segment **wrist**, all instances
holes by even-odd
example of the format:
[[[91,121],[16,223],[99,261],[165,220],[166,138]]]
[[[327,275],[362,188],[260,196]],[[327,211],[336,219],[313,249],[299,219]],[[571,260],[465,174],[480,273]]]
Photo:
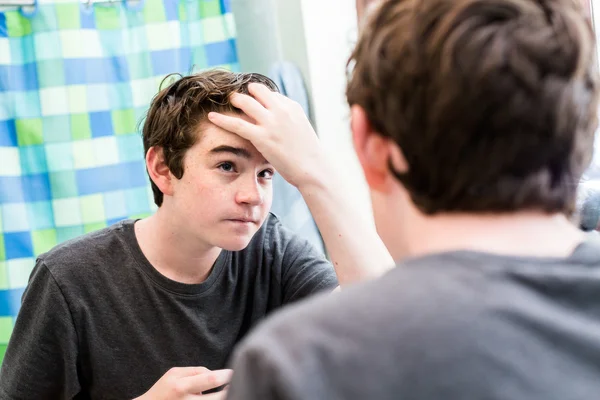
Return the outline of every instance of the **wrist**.
[[[310,195],[316,192],[321,192],[330,188],[336,180],[332,165],[327,161],[322,161],[320,162],[312,162],[309,167],[304,168],[301,175],[298,178],[296,187],[303,196]]]
[[[331,155],[326,152],[320,142],[318,142],[311,152],[299,163],[300,169],[299,173],[295,178],[295,185],[301,192],[313,188],[321,188],[325,186],[330,182],[333,175],[334,164],[331,159]]]

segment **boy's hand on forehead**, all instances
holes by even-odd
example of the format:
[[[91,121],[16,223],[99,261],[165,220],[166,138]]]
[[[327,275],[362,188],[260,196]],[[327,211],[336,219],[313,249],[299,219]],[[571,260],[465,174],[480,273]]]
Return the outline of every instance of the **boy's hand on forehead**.
[[[302,108],[299,104],[277,92],[273,92],[262,84],[251,83],[248,88],[251,96],[237,93],[231,96],[231,103],[253,119],[254,123],[249,122],[239,117],[210,112],[208,116],[209,120],[216,125],[249,140],[256,148],[278,171],[282,177],[295,186],[299,187],[318,177],[321,171],[320,166],[325,158],[320,142]]]

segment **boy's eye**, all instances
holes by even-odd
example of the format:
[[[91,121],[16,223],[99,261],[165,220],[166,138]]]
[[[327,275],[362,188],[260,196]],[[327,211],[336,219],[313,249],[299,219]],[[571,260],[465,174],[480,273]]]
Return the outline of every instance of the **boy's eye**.
[[[274,171],[270,169],[267,169],[260,172],[259,177],[267,179],[271,179],[273,177],[274,173]]]
[[[226,172],[230,172],[234,171],[234,166],[233,164],[228,162],[225,162],[221,164],[220,163],[219,168],[222,170]]]

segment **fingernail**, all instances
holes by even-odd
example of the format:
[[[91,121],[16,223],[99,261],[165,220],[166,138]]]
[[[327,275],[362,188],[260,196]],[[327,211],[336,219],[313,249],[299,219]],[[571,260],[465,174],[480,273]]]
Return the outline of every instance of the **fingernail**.
[[[227,370],[221,370],[222,375],[226,380],[230,380],[233,374],[233,370],[229,369],[225,369]]]
[[[226,375],[232,376],[231,375],[233,374],[233,370],[231,369],[225,369],[224,371]]]

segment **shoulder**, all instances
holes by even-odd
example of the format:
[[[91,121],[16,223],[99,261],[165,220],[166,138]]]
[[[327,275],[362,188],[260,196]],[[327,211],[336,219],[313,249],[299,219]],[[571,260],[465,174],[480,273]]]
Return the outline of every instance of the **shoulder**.
[[[271,212],[270,211],[267,217],[261,228],[265,239],[270,241],[278,239],[284,241],[293,239],[297,237],[292,231],[284,226],[278,216]]]
[[[400,265],[380,278],[344,289],[338,293],[318,295],[288,307],[266,321],[244,341],[236,357],[246,357],[245,353],[254,354],[263,354],[269,361],[286,364],[286,361],[319,365],[319,372],[327,376],[332,371],[353,367],[357,372],[362,369],[365,360],[372,362],[369,367],[389,368],[385,364],[390,358],[411,360],[416,363],[426,362],[427,357],[413,352],[414,346],[431,349],[434,353],[441,346],[451,351],[469,343],[482,333],[479,328],[486,330],[481,299],[477,297],[484,288],[466,288],[472,283],[463,283],[461,276],[446,275],[446,283],[431,278],[435,271],[420,271],[417,266],[404,266]],[[387,354],[376,361],[369,355],[374,353]],[[429,291],[435,288],[439,293]]]
[[[308,299],[291,305],[276,313],[261,324],[236,348],[233,359],[233,368],[235,372],[230,391],[232,398],[272,399],[284,389],[289,399],[314,398],[357,398],[361,393],[348,393],[346,397],[340,393],[336,376],[347,374],[352,380],[356,376],[365,376],[364,366],[368,353],[377,352],[376,348],[369,346],[369,341],[359,338],[363,333],[376,332],[380,329],[360,319],[360,313],[350,312],[353,302],[350,298],[341,298],[344,292],[333,294],[329,293],[312,296]],[[361,332],[357,336],[356,328],[359,324]],[[254,395],[247,397],[247,391]],[[376,367],[370,363],[369,367]]]
[[[316,295],[295,304],[289,305],[283,310],[278,312],[258,326],[256,330],[243,341],[236,354],[236,359],[260,357],[264,362],[281,364],[276,367],[286,369],[288,363],[294,359],[301,364],[305,362],[312,362],[324,355],[325,360],[320,360],[318,364],[325,363],[329,368],[335,357],[328,357],[323,351],[335,351],[333,344],[337,343],[341,337],[352,340],[357,339],[352,337],[356,321],[360,321],[362,327],[369,326],[369,320],[361,320],[365,315],[364,310],[371,309],[377,302],[372,299],[365,298],[364,294],[370,292],[369,285],[360,284],[337,293],[325,293]],[[305,349],[313,350],[307,353]]]
[[[82,235],[62,243],[56,246],[47,252],[42,254],[38,258],[38,263],[42,264],[56,277],[67,277],[85,269],[91,269],[103,264],[108,264],[113,257],[117,257],[126,251],[126,229],[133,229],[134,220],[125,220],[97,231]]]
[[[323,254],[315,249],[311,243],[283,225],[279,218],[274,213],[269,213],[265,221],[259,230],[255,235],[246,249],[246,251],[251,252],[259,251],[269,253],[275,256],[292,255],[302,251],[308,254],[315,254],[319,256]]]
[[[304,388],[318,388],[319,393],[305,398],[391,398],[388,394],[405,395],[412,398],[469,397],[456,382],[469,382],[470,397],[484,397],[494,390],[514,386],[514,379],[505,370],[535,370],[541,365],[551,365],[564,359],[564,353],[555,349],[561,345],[559,336],[551,341],[539,340],[548,336],[546,329],[568,333],[569,329],[564,322],[569,309],[547,293],[553,285],[540,285],[539,277],[550,276],[552,284],[556,284],[556,273],[549,271],[550,262],[527,263],[518,259],[462,252],[424,257],[405,262],[378,279],[345,289],[339,293],[315,297],[284,309],[260,325],[238,348],[233,368],[258,365],[298,391]],[[368,380],[372,385],[369,390],[383,390],[388,396],[379,396],[374,392],[364,392],[361,384]],[[570,275],[566,287],[572,287],[575,276]],[[597,259],[578,251],[581,258]],[[493,398],[516,398],[525,396],[507,396]],[[569,347],[571,342],[567,340],[561,344]],[[565,268],[558,267],[562,278]],[[556,295],[565,288],[559,285]]]

